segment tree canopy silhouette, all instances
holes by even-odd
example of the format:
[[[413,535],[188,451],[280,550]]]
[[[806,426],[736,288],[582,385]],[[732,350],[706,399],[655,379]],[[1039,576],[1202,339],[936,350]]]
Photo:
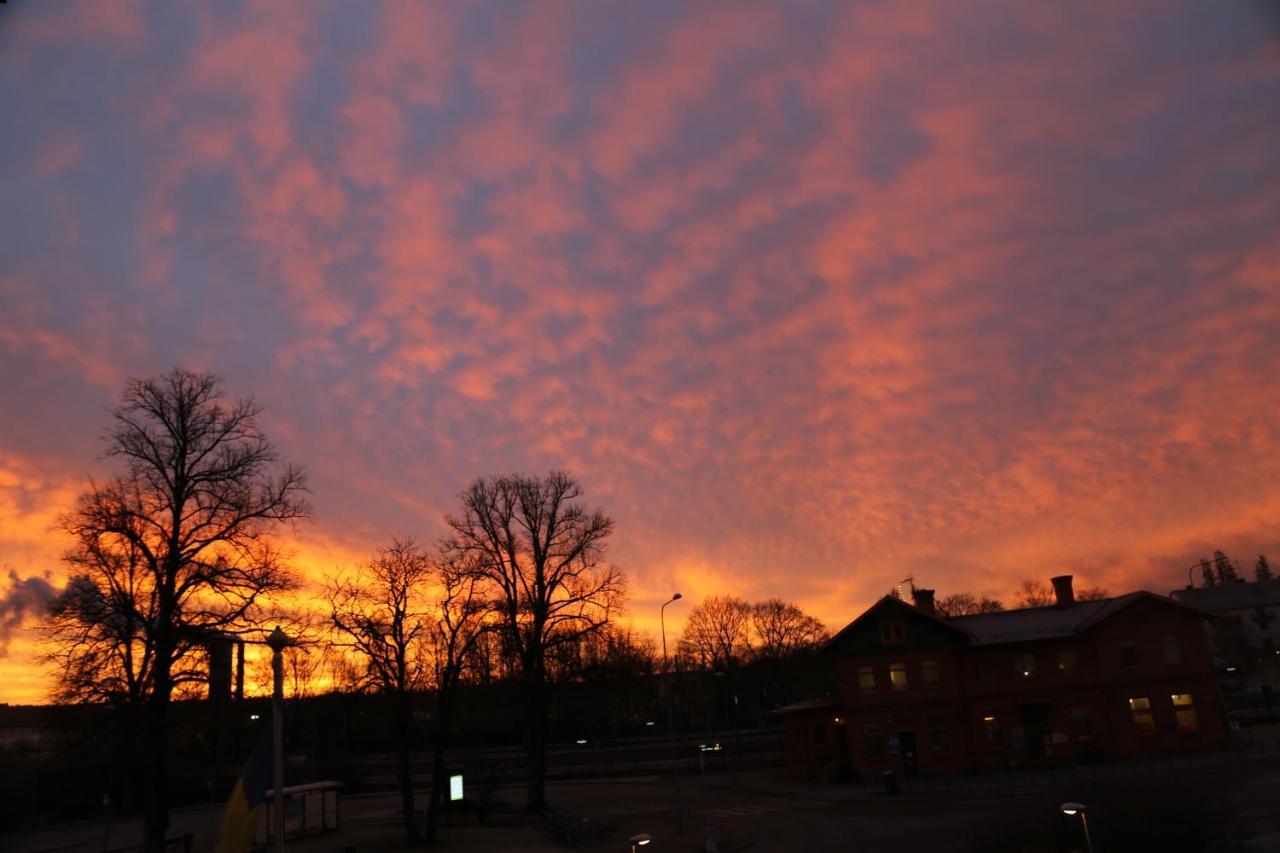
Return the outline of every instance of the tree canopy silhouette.
[[[604,628],[621,606],[625,592],[624,574],[604,560],[605,548],[615,523],[602,510],[583,507],[581,486],[565,472],[554,471],[542,477],[512,475],[476,479],[461,495],[462,511],[445,519],[452,531],[442,544],[445,558],[466,566],[484,582],[484,592],[503,627],[509,647],[516,653],[525,694],[528,806],[532,811],[546,808],[545,788],[548,705],[547,652]]]
[[[53,657],[60,665],[57,696],[72,700],[120,699],[143,707],[141,747],[145,847],[148,853],[161,853],[168,821],[168,708],[176,686],[196,677],[191,665],[203,645],[218,634],[244,631],[264,595],[289,588],[292,581],[269,537],[275,525],[308,515],[303,470],[285,463],[259,427],[260,408],[250,399],[224,405],[217,376],[177,369],[158,378],[130,380],[113,415],[114,424],[106,436],[106,457],[123,462],[123,471],[102,482],[93,482],[62,522],[74,543],[66,558],[77,574],[54,606],[47,627]]]

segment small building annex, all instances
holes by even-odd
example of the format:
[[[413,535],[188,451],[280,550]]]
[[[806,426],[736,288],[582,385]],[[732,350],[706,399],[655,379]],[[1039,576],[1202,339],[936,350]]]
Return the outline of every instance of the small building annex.
[[[837,634],[826,647],[835,668],[836,695],[779,709],[786,722],[788,759],[794,776],[812,778],[847,768],[868,779],[890,769],[906,773],[952,773],[987,768],[1071,762],[1166,751],[1215,748],[1226,744],[1228,732],[1202,625],[1208,613],[1142,590],[1103,600],[1075,601],[1070,576],[1054,577],[1055,605],[957,617],[940,617],[935,613],[932,590],[914,589],[915,607],[893,596],[884,597]]]

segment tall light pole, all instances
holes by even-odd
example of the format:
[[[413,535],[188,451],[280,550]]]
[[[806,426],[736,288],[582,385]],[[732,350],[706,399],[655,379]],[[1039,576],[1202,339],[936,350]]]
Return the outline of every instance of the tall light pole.
[[[1093,849],[1088,827],[1086,813],[1086,806],[1080,803],[1072,802],[1061,803],[1060,809],[1062,813],[1069,816],[1078,814],[1081,820],[1086,842],[1086,848],[1089,853],[1093,853]]]
[[[674,602],[682,598],[681,592],[675,592],[670,600],[664,603],[660,609],[660,621],[663,653],[664,671],[667,667],[668,663],[667,648],[665,634],[665,607]]]
[[[266,641],[272,652],[273,688],[273,803],[272,808],[274,847],[276,853],[283,853],[284,847],[283,746],[283,666],[282,651],[293,642],[277,625]]]
[[[667,699],[668,730],[673,772],[673,790],[675,794],[677,826],[682,829],[683,825],[680,790],[679,785],[679,770],[675,740],[670,740],[674,726],[674,715],[672,705],[668,694]],[[660,619],[663,653],[663,687],[669,671],[665,632],[665,607],[683,597],[678,591],[660,607]]]

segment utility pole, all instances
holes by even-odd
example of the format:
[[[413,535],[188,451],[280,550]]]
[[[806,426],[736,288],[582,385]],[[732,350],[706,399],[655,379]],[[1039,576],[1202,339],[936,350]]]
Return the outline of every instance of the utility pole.
[[[277,625],[267,639],[267,645],[272,649],[273,693],[273,799],[272,809],[274,844],[275,853],[284,853],[284,823],[283,762],[283,650],[293,642]]]

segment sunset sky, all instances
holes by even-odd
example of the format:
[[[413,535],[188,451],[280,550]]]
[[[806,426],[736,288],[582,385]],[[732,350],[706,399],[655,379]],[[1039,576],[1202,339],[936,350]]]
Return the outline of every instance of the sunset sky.
[[[1280,559],[1280,26],[1262,2],[956,2],[180,3],[14,1],[0,7],[0,661],[0,701],[40,701],[48,679],[33,663],[32,595],[66,580],[55,522],[91,478],[109,473],[100,438],[125,380],[182,366],[219,373],[230,396],[255,396],[271,439],[310,474],[315,519],[286,534],[298,570],[314,580],[402,534],[432,542],[469,479],[482,474],[566,468],[618,522],[609,555],[630,576],[630,618],[656,633],[658,605],[677,589],[688,599],[668,609],[671,638],[691,605],[712,592],[792,599],[837,629],[906,575],[944,595],[963,590],[1009,599],[1020,580],[1067,573],[1115,592],[1183,586],[1190,562],[1220,546],[1250,574],[1259,551]]]

